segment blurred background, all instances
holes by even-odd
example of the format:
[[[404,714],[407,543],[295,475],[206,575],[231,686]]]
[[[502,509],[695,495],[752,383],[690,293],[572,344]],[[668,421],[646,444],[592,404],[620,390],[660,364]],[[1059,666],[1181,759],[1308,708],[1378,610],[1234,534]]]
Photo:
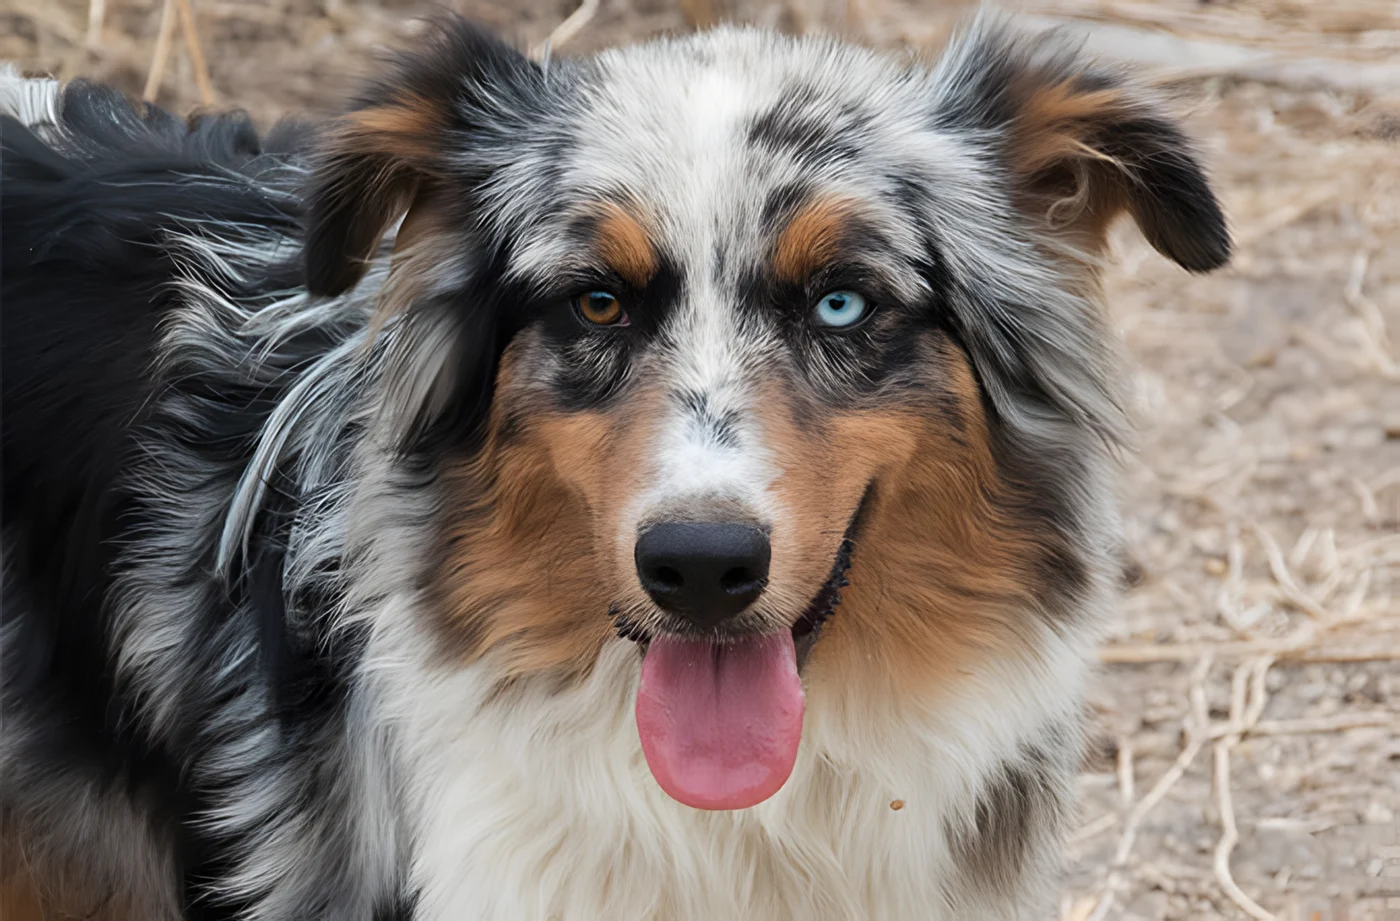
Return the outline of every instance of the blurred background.
[[[1234,227],[1239,255],[1227,271],[1196,279],[1157,257],[1130,225],[1118,228],[1107,284],[1110,309],[1133,358],[1140,435],[1138,454],[1126,460],[1123,490],[1133,557],[1125,601],[1101,651],[1103,666],[1092,696],[1095,743],[1082,773],[1082,812],[1071,840],[1059,920],[1277,918],[1289,921],[1393,921],[1400,918],[1400,331],[1400,1],[1374,0],[1012,0],[1030,29],[1069,24],[1095,54],[1134,62],[1172,90],[1212,169]],[[415,0],[0,0],[0,56],[31,72],[109,80],[183,112],[210,105],[244,107],[264,126],[285,112],[330,112],[384,46],[412,40]],[[486,23],[526,50],[571,54],[731,19],[796,32],[833,32],[863,43],[934,55],[970,5],[936,0],[587,0],[457,0],[448,4]]]

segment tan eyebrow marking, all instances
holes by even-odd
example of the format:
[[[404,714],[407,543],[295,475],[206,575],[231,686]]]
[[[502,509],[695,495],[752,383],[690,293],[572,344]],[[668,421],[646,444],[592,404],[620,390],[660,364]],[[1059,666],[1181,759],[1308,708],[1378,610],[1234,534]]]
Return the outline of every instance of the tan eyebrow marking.
[[[594,232],[594,240],[600,256],[625,280],[637,288],[644,288],[656,272],[658,259],[649,236],[637,219],[617,205],[611,202],[600,205],[601,217]]]
[[[773,249],[772,262],[773,271],[780,280],[793,283],[801,283],[837,256],[850,227],[850,220],[856,208],[850,199],[841,197],[828,197],[816,200],[806,205],[794,215],[780,234]]]

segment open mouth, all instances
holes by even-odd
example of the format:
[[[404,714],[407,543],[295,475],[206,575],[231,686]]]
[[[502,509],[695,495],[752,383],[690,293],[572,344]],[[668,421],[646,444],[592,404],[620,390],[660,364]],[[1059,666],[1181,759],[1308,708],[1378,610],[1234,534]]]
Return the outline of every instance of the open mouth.
[[[786,630],[709,639],[673,634],[629,636],[645,646],[635,712],[643,752],[653,776],[666,793],[683,804],[702,809],[729,810],[756,806],[776,793],[792,773],[801,736],[805,702],[799,670],[806,661],[824,625],[834,613],[851,564],[858,510],[837,552],[829,575],[801,616]]]

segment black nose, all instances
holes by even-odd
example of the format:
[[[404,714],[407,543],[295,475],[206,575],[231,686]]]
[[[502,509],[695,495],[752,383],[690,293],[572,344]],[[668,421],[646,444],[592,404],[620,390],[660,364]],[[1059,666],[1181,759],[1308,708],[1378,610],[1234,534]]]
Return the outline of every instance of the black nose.
[[[697,522],[676,522],[651,525],[640,534],[635,547],[635,561],[641,584],[660,607],[683,617],[702,630],[712,628],[740,613],[758,598],[767,583],[771,551],[767,533],[752,524]]]

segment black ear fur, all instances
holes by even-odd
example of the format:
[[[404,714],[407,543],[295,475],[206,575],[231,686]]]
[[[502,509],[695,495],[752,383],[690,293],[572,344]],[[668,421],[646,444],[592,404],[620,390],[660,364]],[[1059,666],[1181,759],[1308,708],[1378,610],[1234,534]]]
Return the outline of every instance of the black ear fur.
[[[1129,210],[1149,243],[1163,254],[1191,272],[1207,272],[1227,265],[1231,254],[1231,241],[1226,219],[1188,138],[1172,120],[1157,115],[1145,114],[1110,121],[1103,126],[1097,147],[1116,164],[1126,191]]]
[[[341,156],[326,159],[318,169],[309,199],[304,254],[306,285],[311,294],[333,296],[352,288],[364,274],[378,242],[387,227],[406,207],[413,185],[413,172],[389,158],[364,154],[352,157]]]
[[[304,256],[307,288],[315,295],[339,295],[360,280],[387,226],[406,211],[416,189],[424,179],[469,183],[477,177],[457,173],[448,152],[466,149],[484,126],[480,114],[493,107],[480,102],[488,93],[496,100],[534,91],[540,83],[539,67],[480,27],[457,15],[444,13],[432,19],[417,49],[398,54],[384,76],[370,84],[321,138],[308,194]]]
[[[1004,140],[1001,152],[1022,206],[1038,218],[1049,216],[1055,229],[1077,233],[1092,246],[1102,245],[1104,231],[1113,217],[1127,209],[1156,250],[1192,272],[1210,271],[1229,262],[1231,243],[1227,223],[1194,148],[1169,112],[1147,91],[1134,86],[1120,74],[1088,62],[1064,35],[1023,36],[994,21],[983,20],[952,50],[954,75],[937,116],[940,124],[956,130],[970,128]]]

